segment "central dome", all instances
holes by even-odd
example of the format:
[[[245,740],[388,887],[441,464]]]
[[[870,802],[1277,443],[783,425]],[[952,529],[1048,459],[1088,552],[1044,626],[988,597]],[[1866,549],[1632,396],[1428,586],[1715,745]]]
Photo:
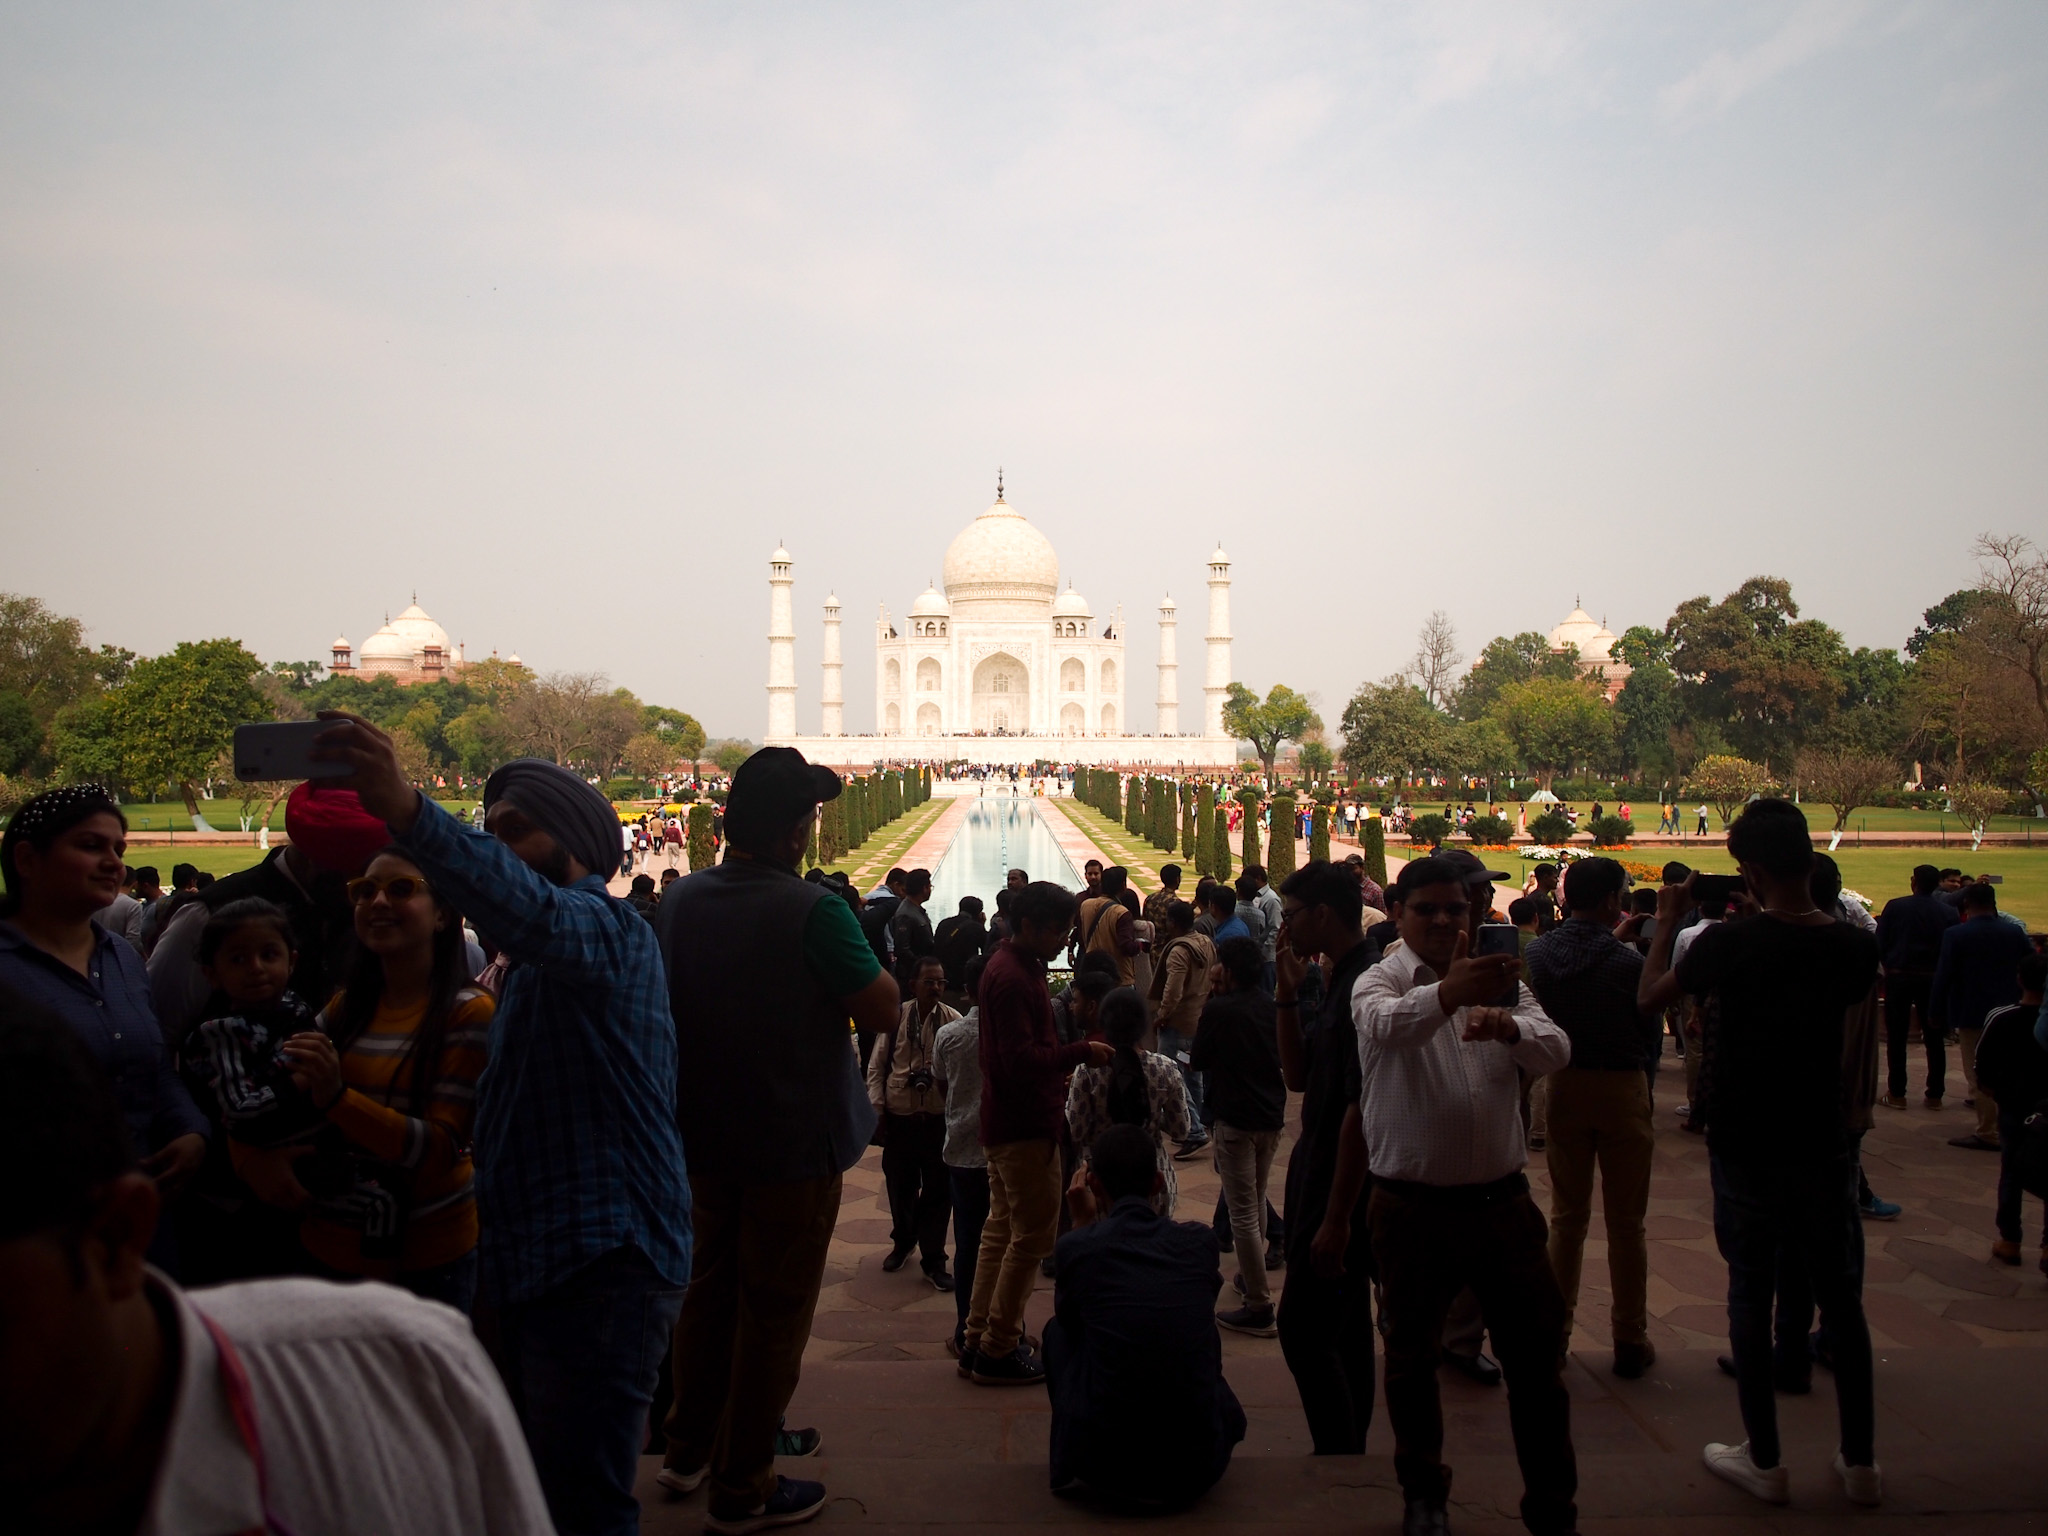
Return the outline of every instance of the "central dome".
[[[944,558],[943,573],[944,590],[957,615],[963,607],[1027,610],[1041,614],[1048,610],[1058,590],[1058,560],[1050,541],[1000,498],[953,540]]]

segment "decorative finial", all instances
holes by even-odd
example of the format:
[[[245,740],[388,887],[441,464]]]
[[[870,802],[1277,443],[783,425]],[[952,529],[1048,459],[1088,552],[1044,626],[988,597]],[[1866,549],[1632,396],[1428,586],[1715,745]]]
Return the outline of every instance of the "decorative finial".
[[[999,466],[998,473],[998,480],[996,501],[1000,504],[1004,499],[1004,488],[1003,471],[1001,466]]]

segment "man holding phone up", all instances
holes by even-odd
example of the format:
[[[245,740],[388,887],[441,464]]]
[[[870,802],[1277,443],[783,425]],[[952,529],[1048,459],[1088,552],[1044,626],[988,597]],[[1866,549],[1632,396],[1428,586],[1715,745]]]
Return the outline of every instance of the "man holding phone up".
[[[1559,1536],[1576,1528],[1576,1465],[1560,1363],[1566,1311],[1546,1254],[1546,1221],[1529,1195],[1520,1107],[1520,1071],[1542,1076],[1568,1063],[1571,1044],[1518,980],[1522,964],[1512,954],[1475,956],[1468,925],[1473,895],[1459,866],[1432,856],[1406,864],[1391,895],[1402,944],[1360,979],[1351,999],[1363,1084],[1363,1124],[1374,1182],[1367,1211],[1382,1288],[1388,1414],[1396,1436],[1395,1463],[1406,1501],[1403,1536],[1438,1536],[1447,1531],[1448,1468],[1441,1464],[1443,1429],[1436,1374],[1443,1326],[1453,1300],[1468,1284],[1477,1295],[1507,1379],[1512,1432],[1525,1483],[1521,1517],[1534,1536]],[[1491,1004],[1512,986],[1518,999],[1512,1008]]]

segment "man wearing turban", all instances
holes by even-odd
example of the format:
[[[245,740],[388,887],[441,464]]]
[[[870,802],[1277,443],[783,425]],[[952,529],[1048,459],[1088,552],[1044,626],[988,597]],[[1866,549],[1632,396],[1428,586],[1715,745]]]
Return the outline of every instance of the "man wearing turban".
[[[495,1355],[529,1442],[553,1519],[563,1536],[630,1536],[640,1528],[633,1486],[657,1370],[691,1273],[691,1198],[676,1119],[677,1051],[664,971],[651,926],[605,887],[622,854],[616,814],[591,785],[560,765],[526,758],[503,766],[486,782],[484,831],[453,818],[406,780],[389,736],[359,716],[327,711],[314,756],[347,764],[364,808],[381,820],[438,894],[489,934],[510,961],[476,1092],[475,1141],[480,1331],[496,1330]]]

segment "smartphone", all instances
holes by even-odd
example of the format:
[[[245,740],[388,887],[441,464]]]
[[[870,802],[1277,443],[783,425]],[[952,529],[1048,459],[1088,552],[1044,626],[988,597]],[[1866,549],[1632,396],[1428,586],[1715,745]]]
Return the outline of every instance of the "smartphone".
[[[1712,899],[1729,900],[1746,889],[1745,881],[1740,874],[1731,875],[1703,874],[1694,875],[1692,886],[1692,894],[1696,902]]]
[[[1649,916],[1638,926],[1637,935],[1639,939],[1647,942],[1655,939],[1658,928],[1658,923],[1655,916]]]
[[[232,754],[236,779],[243,781],[282,781],[347,777],[352,770],[347,763],[314,762],[310,756],[315,737],[336,722],[310,720],[286,722],[241,724],[235,728],[232,740]]]
[[[1487,923],[1480,926],[1474,953],[1481,955],[1505,955],[1518,958],[1520,953],[1519,932],[1513,924]],[[1511,982],[1502,994],[1490,1000],[1486,1006],[1512,1008],[1519,1003],[1519,982]]]

